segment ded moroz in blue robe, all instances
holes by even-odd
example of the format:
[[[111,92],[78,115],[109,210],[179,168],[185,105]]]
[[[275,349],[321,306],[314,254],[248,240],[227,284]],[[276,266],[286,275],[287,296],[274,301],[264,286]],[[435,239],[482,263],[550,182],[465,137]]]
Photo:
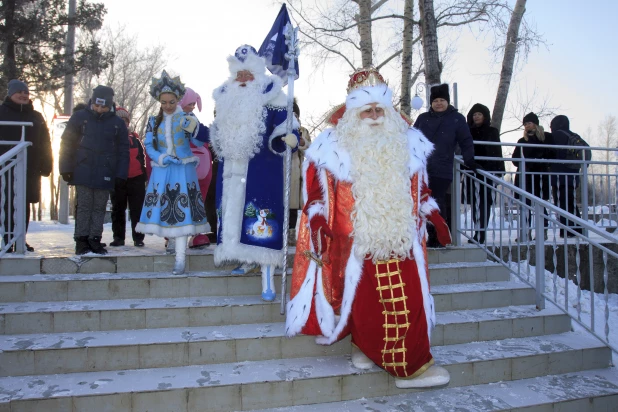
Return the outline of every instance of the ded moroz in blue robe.
[[[220,162],[216,185],[216,201],[218,225],[217,239],[218,243],[215,253],[215,264],[219,265],[229,261],[256,263],[262,265],[281,265],[283,254],[284,187],[284,158],[286,145],[282,138],[286,135],[287,99],[281,88],[280,78],[269,76],[263,91],[264,96],[272,95],[264,106],[262,113],[265,130],[261,135],[261,144],[258,152],[248,159],[227,159],[219,153]],[[215,99],[217,95],[226,92],[226,85],[214,91]],[[217,118],[210,130],[211,135],[217,132]],[[293,133],[298,137],[298,123],[295,119]]]

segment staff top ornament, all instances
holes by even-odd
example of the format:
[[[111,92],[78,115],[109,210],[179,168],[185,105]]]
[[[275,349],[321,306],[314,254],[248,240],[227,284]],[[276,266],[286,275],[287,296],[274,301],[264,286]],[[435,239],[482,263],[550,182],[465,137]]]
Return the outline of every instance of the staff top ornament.
[[[165,70],[163,70],[160,78],[153,77],[151,83],[149,92],[151,96],[158,100],[161,94],[166,93],[173,93],[179,100],[183,97],[186,91],[185,85],[181,81],[179,76],[171,78]]]

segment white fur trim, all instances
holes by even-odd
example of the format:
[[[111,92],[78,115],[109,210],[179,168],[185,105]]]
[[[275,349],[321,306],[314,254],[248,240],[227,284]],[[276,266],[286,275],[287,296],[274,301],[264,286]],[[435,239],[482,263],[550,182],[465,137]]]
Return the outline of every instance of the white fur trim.
[[[314,216],[319,215],[326,217],[327,217],[327,213],[324,202],[317,202],[308,207],[307,213],[309,222]]]
[[[196,156],[192,156],[185,158],[181,159],[182,164],[186,164],[194,162],[196,163],[196,167],[198,166],[200,162],[200,158]]]
[[[426,268],[425,255],[420,241],[420,237],[416,236],[413,242],[413,250],[412,250],[416,263],[423,299],[423,303],[426,319],[428,340],[430,341],[432,331],[436,324],[435,307],[432,295],[430,294]]]
[[[190,225],[175,227],[165,227],[154,224],[147,224],[139,222],[136,227],[136,231],[145,234],[153,234],[162,237],[174,238],[182,236],[195,235],[195,234],[206,233],[210,231],[210,226],[208,223],[196,225]]]
[[[439,212],[439,207],[437,203],[433,197],[429,197],[427,201],[423,202],[421,202],[420,213],[421,218],[425,218],[430,215],[434,210],[438,210]]]
[[[307,321],[309,316],[311,307],[316,275],[316,270],[321,270],[312,259],[309,264],[305,278],[296,296],[287,303],[286,312],[286,329],[285,333],[287,337],[292,337],[300,333]]]
[[[359,282],[362,274],[363,262],[356,257],[355,245],[352,245],[351,251],[346,265],[345,274],[345,280],[343,297],[341,309],[341,316],[334,329],[329,335],[325,334],[324,336],[316,338],[316,343],[323,345],[329,345],[335,342],[340,334],[346,326],[349,320],[356,291]],[[322,328],[322,333],[328,333],[328,329]],[[323,285],[318,284],[316,289],[323,288]],[[323,290],[316,292],[323,294]]]
[[[224,241],[215,248],[214,255],[215,265],[219,266],[227,262],[232,262],[255,263],[261,265],[272,265],[281,267],[283,259],[283,250],[270,249],[243,244]]]
[[[164,158],[169,157],[170,156],[166,153],[163,153],[162,155],[161,153],[158,159],[158,164],[157,162],[156,166],[161,167],[167,167],[167,165],[164,165],[163,162]],[[151,161],[151,166],[153,166],[152,162]]]
[[[228,62],[230,74],[230,78],[235,79],[239,71],[247,70],[248,71],[255,75],[264,74],[266,70],[266,63],[264,58],[249,52],[244,62],[241,62],[236,56],[232,55],[228,56],[227,60]]]
[[[273,131],[269,137],[268,144],[269,149],[272,153],[283,156],[285,155],[285,151],[281,152],[277,152],[273,150],[272,143],[274,139],[281,136],[285,136],[287,133],[287,121],[284,122],[276,126]],[[292,132],[297,131],[300,127],[300,125],[294,116],[293,117],[292,128]]]
[[[328,302],[324,294],[322,270],[320,267],[318,273],[318,287],[316,288],[315,301],[315,307],[317,320],[323,336],[332,336],[335,328],[336,317],[333,308]]]
[[[377,103],[386,107],[393,107],[392,98],[392,92],[385,83],[379,85],[359,88],[354,90],[349,93],[346,99],[346,109],[358,108],[373,103]]]
[[[434,146],[423,134],[420,130],[412,127],[408,129],[407,133],[408,141],[408,148],[410,153],[409,164],[408,166],[410,175],[411,176],[422,170],[426,170],[428,156],[434,151]]]

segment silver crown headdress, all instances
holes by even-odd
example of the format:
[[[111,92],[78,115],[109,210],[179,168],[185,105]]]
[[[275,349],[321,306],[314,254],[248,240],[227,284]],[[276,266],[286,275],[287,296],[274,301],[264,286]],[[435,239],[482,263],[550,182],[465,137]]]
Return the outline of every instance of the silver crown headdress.
[[[153,77],[151,83],[149,92],[151,96],[158,100],[160,95],[163,93],[171,93],[175,95],[179,100],[183,97],[186,91],[185,85],[181,81],[179,76],[171,78],[164,69],[160,78]]]

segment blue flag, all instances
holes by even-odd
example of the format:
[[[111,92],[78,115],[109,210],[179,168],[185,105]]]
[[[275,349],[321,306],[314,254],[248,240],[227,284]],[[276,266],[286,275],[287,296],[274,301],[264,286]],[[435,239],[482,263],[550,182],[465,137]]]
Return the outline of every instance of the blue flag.
[[[283,4],[272,27],[261,46],[258,52],[259,55],[265,58],[266,62],[266,66],[271,73],[278,76],[283,79],[283,84],[286,85],[288,80],[287,71],[289,63],[285,58],[285,54],[287,51],[287,46],[285,43],[284,31],[287,24],[291,22],[288,13],[285,3]],[[299,68],[297,58],[295,61],[295,81],[299,76]]]

